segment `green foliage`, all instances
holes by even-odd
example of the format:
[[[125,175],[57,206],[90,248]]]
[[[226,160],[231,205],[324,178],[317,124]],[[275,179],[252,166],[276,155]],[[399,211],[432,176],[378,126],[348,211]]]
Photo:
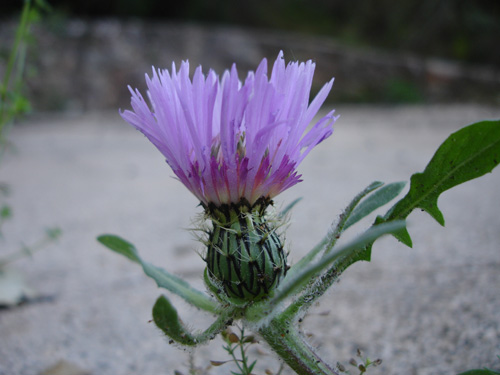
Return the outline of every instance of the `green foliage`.
[[[486,369],[481,369],[471,370],[458,374],[459,375],[500,375],[500,372],[495,371],[488,369],[484,368]]]
[[[53,228],[49,228],[45,230],[45,235],[37,241],[30,245],[21,245],[20,249],[7,255],[0,257],[0,270],[9,264],[17,260],[25,258],[31,256],[36,252],[44,248],[55,241],[61,236],[62,232],[60,228],[55,227]],[[10,215],[10,212],[7,210],[3,210],[2,216],[6,214]],[[2,219],[0,216],[0,225]],[[1,231],[0,234],[1,237]]]
[[[24,74],[26,65],[27,47],[30,41],[30,26],[39,19],[39,10],[47,7],[45,2],[41,0],[36,0],[34,6],[31,0],[26,0],[24,4],[16,34],[14,43],[6,62],[6,66],[3,79],[0,83],[0,149],[5,142],[5,125],[9,124],[16,118],[30,110],[30,103],[23,93],[24,87]]]
[[[197,344],[190,332],[184,328],[178,317],[177,311],[165,296],[160,296],[153,307],[152,313],[155,324],[170,337],[175,341],[181,344],[189,346],[193,346]]]
[[[123,239],[117,236],[111,235],[100,235],[97,239],[100,243],[112,250],[126,257],[130,260],[136,263],[142,263],[139,257],[136,249],[134,245]]]
[[[375,367],[378,366],[382,363],[382,359],[377,359],[373,361],[368,358],[369,357],[364,357],[362,352],[359,348],[356,355],[358,359],[353,358],[348,362],[351,366],[355,367],[359,375],[367,374],[367,370],[371,367]],[[340,373],[348,375],[353,375],[350,370],[347,370],[343,364],[337,363],[337,369]]]
[[[166,289],[178,295],[195,306],[203,310],[216,313],[217,307],[216,303],[205,294],[190,286],[187,282],[180,278],[159,267],[153,265],[144,261],[140,258],[136,249],[132,244],[117,236],[111,235],[102,235],[98,237],[98,241],[105,246],[114,251],[141,265],[145,273],[156,282],[158,286]]]
[[[172,340],[184,345],[191,346],[211,339],[232,323],[234,319],[240,319],[255,329],[279,356],[299,375],[332,375],[338,372],[321,360],[296,329],[297,320],[304,315],[308,308],[322,296],[344,270],[358,261],[370,259],[371,245],[384,234],[392,234],[411,247],[411,239],[406,229],[405,220],[413,210],[419,208],[427,212],[440,224],[444,226],[444,218],[437,205],[439,196],[451,188],[492,171],[500,163],[500,121],[482,121],[464,128],[450,135],[438,149],[424,171],[413,175],[408,193],[383,216],[377,217],[374,224],[360,235],[344,244],[336,242],[344,231],[393,199],[401,192],[405,184],[401,182],[385,185],[381,182],[372,183],[354,198],[341,215],[338,222],[321,242],[296,264],[292,267],[276,289],[264,298],[244,306],[234,305],[229,298],[219,298],[223,306],[191,287],[183,280],[142,260],[133,245],[114,235],[104,235],[97,238],[102,244],[142,266],[146,274],[155,280],[159,286],[167,289],[183,298],[193,305],[206,311],[217,314],[218,318],[207,330],[198,334],[189,332],[182,323],[176,310],[167,298],[162,296],[158,299],[153,310],[154,321]],[[226,335],[225,339],[230,341],[225,348],[239,368],[241,374],[250,374],[255,364],[245,359],[243,332],[241,338],[236,335]],[[361,361],[352,359],[351,363],[363,375],[370,366],[377,366],[381,360],[372,361],[359,355]],[[496,375],[500,373],[487,369],[469,371],[459,375]],[[222,287],[207,282],[212,294],[222,294]],[[241,360],[235,356],[235,348],[239,344],[241,351]],[[227,362],[214,361],[212,365],[221,365]],[[294,201],[285,211],[293,206]]]
[[[27,49],[31,41],[30,27],[40,18],[40,12],[50,8],[44,0],[25,0],[22,10],[13,45],[6,59],[4,74],[0,82],[0,163],[9,143],[7,140],[6,133],[7,127],[11,125],[15,119],[31,110],[30,102],[25,96],[23,92],[25,87],[25,79],[24,74],[26,69]],[[62,234],[59,228],[53,228],[47,230],[44,238],[31,246],[21,246],[21,249],[11,254],[0,259],[0,267],[31,254],[57,239]],[[12,216],[12,208],[8,205],[0,201],[0,237],[3,236],[1,229],[4,222]],[[8,185],[4,183],[0,183],[0,196],[5,196],[9,194],[9,189]]]
[[[306,265],[312,262],[321,252],[328,253],[333,248],[341,234],[346,229],[345,225],[354,210],[361,200],[374,191],[384,185],[384,183],[379,181],[373,182],[356,196],[345,209],[341,215],[337,224],[311,251],[302,258],[296,264],[292,266],[288,272],[287,277],[293,277],[294,273],[301,269]],[[351,221],[351,226],[355,222]],[[361,219],[360,215],[358,215],[359,219]]]
[[[262,302],[250,306],[246,313],[246,318],[253,322],[257,322],[262,319],[269,319],[273,317],[273,311],[280,312],[278,306],[287,299],[292,298],[303,292],[305,287],[306,293],[310,296],[309,301],[317,299],[321,294],[317,292],[314,283],[312,290],[307,288],[311,283],[320,278],[321,273],[328,269],[331,265],[341,259],[348,258],[358,260],[358,256],[359,251],[364,249],[369,243],[373,243],[376,239],[386,234],[393,233],[399,230],[405,226],[404,221],[393,221],[395,222],[386,223],[372,227],[359,236],[347,243],[336,247],[333,251],[314,262],[301,263],[300,267],[296,269],[294,273],[286,277],[276,290],[274,294]]]
[[[193,346],[204,343],[211,340],[233,322],[234,311],[230,309],[223,310],[221,309],[218,313],[217,319],[204,331],[194,333],[189,331],[184,325],[179,317],[176,309],[165,296],[160,296],[154,305],[152,313],[154,322],[171,340],[171,342],[176,342],[182,345],[189,346]]]
[[[252,371],[257,363],[256,359],[251,364],[246,352],[249,346],[258,342],[253,335],[245,336],[245,328],[240,328],[240,334],[239,336],[230,329],[229,328],[224,331],[220,332],[226,344],[222,348],[231,356],[231,361],[211,361],[212,366],[220,366],[229,362],[234,363],[240,372],[231,371],[231,374],[236,375],[252,375]],[[238,359],[238,351],[240,357]]]
[[[4,220],[9,218],[12,216],[12,212],[10,206],[5,205],[1,207],[0,212],[0,219]]]
[[[423,172],[414,174],[411,178],[410,190],[405,197],[394,205],[384,217],[379,219],[376,223],[405,219],[414,209],[419,208],[427,212],[439,223],[444,226],[444,218],[436,203],[441,193],[455,186],[483,175],[492,171],[500,162],[500,121],[483,121],[468,126],[450,135],[438,149]],[[412,241],[406,229],[396,234],[397,238],[405,244],[411,247]]]
[[[399,195],[405,186],[407,182],[396,182],[384,186],[380,188],[363,200],[352,210],[345,223],[343,230],[345,230],[376,210],[389,202]]]
[[[0,207],[0,238],[3,237],[2,228],[3,225],[5,221],[6,221],[12,217],[12,211],[10,207],[10,206],[6,205],[6,204]]]
[[[62,234],[62,230],[60,228],[54,227],[56,228],[48,228],[46,231],[47,238],[51,240],[55,240],[59,238]]]

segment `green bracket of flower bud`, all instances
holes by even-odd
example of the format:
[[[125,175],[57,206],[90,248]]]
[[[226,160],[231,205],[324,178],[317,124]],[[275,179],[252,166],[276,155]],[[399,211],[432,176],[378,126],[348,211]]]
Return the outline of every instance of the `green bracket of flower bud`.
[[[208,286],[219,299],[228,301],[234,306],[244,306],[267,297],[279,284],[285,275],[287,270],[286,257],[280,237],[277,232],[276,223],[271,221],[257,209],[250,210],[246,205],[226,206],[219,209],[217,220],[212,220],[213,228],[210,232],[207,241],[207,252],[205,258],[207,269],[205,273],[205,280]]]

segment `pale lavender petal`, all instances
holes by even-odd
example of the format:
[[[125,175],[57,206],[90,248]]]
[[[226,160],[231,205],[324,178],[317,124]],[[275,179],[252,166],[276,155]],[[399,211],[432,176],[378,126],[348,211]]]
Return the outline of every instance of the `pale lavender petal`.
[[[205,76],[200,66],[194,71],[193,79],[189,78],[189,62],[183,61],[177,71],[174,62],[170,71],[153,69],[152,77],[146,76],[149,105],[138,90],[131,90],[131,109],[120,113],[124,119],[143,133],[160,151],[180,181],[205,205],[238,204],[244,197],[252,206],[259,198],[272,198],[301,181],[296,169],[304,157],[319,143],[331,135],[336,118],[331,111],[307,131],[309,124],[316,115],[331,89],[333,80],[327,83],[309,105],[309,98],[315,65],[312,61],[285,63],[282,52],[280,52],[268,77],[267,59],[263,59],[255,72],[249,72],[243,84],[239,79],[236,64],[220,78],[212,69]]]

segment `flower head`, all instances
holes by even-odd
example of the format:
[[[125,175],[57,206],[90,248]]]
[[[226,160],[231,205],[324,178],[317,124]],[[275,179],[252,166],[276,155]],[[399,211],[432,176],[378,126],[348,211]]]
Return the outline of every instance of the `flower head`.
[[[311,60],[304,63],[291,62],[286,66],[280,51],[269,77],[267,69],[267,60],[263,59],[255,72],[249,72],[244,82],[240,81],[235,64],[220,77],[211,69],[205,76],[200,66],[196,69],[193,78],[189,78],[189,61],[182,62],[179,71],[173,63],[171,71],[153,69],[152,77],[146,76],[148,91],[149,105],[139,91],[130,88],[132,111],[125,111],[121,114],[124,119],[143,133],[161,152],[179,180],[198,198],[205,207],[212,205],[216,207],[244,202],[252,206],[260,199],[269,200],[301,180],[296,168],[311,149],[332,134],[332,126],[336,118],[332,111],[309,129],[309,125],[325,100],[333,84],[333,79],[325,85],[309,105],[309,97],[315,65]]]

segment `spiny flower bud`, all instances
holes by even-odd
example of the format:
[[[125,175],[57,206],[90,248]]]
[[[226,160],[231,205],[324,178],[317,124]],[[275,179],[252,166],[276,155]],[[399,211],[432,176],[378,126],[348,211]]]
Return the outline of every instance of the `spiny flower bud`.
[[[281,240],[276,231],[276,223],[268,219],[264,212],[267,203],[260,204],[261,202],[251,207],[242,201],[237,205],[225,205],[209,209],[213,226],[208,238],[206,258],[208,282],[212,284],[211,289],[219,293],[223,292],[229,301],[239,304],[260,300],[270,294],[277,286],[285,275],[287,269],[286,257]]]

